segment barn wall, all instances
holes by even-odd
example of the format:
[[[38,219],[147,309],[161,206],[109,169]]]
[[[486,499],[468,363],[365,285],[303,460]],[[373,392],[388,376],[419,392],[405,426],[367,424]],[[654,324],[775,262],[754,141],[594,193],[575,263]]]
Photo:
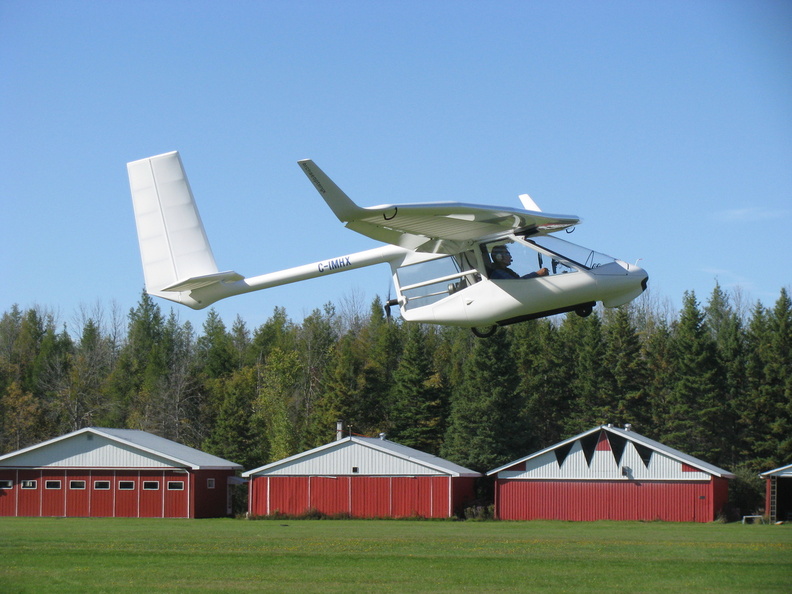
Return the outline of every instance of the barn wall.
[[[499,519],[510,520],[551,519],[581,521],[608,520],[654,520],[696,522],[709,522],[714,520],[726,501],[728,485],[726,479],[704,482],[645,482],[623,481],[528,481],[497,479],[496,515]]]
[[[252,478],[249,484],[249,512],[254,515],[268,515],[278,512],[290,515],[299,515],[311,510],[330,515],[348,514],[354,517],[410,517],[415,516],[439,518],[449,517],[465,502],[471,498],[475,478],[451,479],[447,477],[315,476],[309,477],[265,476]],[[460,494],[456,493],[457,485],[461,485]]]
[[[72,469],[46,468],[42,469],[0,469],[0,480],[10,480],[14,485],[9,489],[0,489],[0,516],[101,517],[166,517],[175,518],[198,517],[221,517],[227,514],[227,478],[233,471],[206,471],[195,480],[183,470],[146,470]],[[36,481],[36,489],[21,489],[24,480]],[[207,477],[215,477],[215,489],[206,489]],[[96,488],[101,482],[109,483],[109,489]],[[120,489],[121,483],[131,484],[131,489]]]
[[[228,478],[236,475],[233,470],[200,470],[191,472],[191,487],[190,491],[192,516],[196,518],[223,517],[228,515],[229,503],[229,493]],[[215,482],[212,488],[210,481]]]

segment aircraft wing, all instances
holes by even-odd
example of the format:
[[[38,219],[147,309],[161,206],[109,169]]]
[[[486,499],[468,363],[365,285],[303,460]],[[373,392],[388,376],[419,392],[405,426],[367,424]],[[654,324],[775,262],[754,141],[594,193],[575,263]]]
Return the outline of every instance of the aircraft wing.
[[[455,252],[461,245],[489,236],[512,232],[527,233],[531,235],[551,233],[578,224],[581,219],[571,215],[558,215],[515,208],[486,206],[453,202],[383,205],[371,207],[359,207],[318,167],[310,160],[303,160],[298,163],[339,219],[349,228],[376,240],[406,248],[424,252]]]

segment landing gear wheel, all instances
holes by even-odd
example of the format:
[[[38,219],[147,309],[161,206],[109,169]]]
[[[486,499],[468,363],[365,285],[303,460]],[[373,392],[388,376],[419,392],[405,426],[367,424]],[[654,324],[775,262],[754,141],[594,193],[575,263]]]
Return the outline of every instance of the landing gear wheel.
[[[492,336],[497,332],[498,326],[493,324],[492,326],[480,328],[474,327],[470,327],[473,334],[479,338],[487,338]]]
[[[590,305],[586,305],[578,308],[575,311],[576,314],[581,317],[587,317],[592,313],[593,309],[594,308]]]

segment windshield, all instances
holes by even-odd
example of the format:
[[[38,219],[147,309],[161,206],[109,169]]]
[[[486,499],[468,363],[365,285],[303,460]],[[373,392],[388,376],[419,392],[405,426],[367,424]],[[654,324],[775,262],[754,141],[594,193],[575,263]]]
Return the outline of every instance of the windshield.
[[[578,264],[587,269],[595,268],[615,261],[615,259],[609,256],[553,236],[542,236],[525,240],[530,244],[534,244],[550,252],[559,255],[562,259]]]
[[[573,273],[582,270],[591,269],[615,261],[611,257],[552,236],[542,236],[525,240],[502,240],[484,246],[484,254],[488,261],[489,278],[494,279],[522,278],[524,279],[542,276]]]

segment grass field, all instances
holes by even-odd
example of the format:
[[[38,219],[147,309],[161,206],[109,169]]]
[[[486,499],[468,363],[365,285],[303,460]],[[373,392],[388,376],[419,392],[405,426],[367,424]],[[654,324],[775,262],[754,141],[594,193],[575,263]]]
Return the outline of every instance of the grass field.
[[[594,591],[644,592],[675,591],[792,592],[792,525],[692,524],[620,522],[510,522],[273,520],[253,521],[225,519],[207,520],[0,518],[0,592],[171,591],[191,589],[210,591],[337,592]]]

